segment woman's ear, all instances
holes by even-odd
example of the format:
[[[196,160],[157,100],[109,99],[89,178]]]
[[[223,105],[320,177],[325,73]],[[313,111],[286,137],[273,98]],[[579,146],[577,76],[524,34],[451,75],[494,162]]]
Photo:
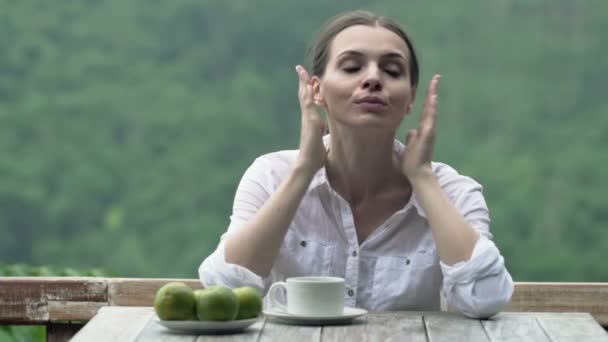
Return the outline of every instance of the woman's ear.
[[[325,107],[325,103],[321,90],[321,81],[318,76],[313,76],[310,81],[312,87],[313,95],[313,100],[316,106]]]

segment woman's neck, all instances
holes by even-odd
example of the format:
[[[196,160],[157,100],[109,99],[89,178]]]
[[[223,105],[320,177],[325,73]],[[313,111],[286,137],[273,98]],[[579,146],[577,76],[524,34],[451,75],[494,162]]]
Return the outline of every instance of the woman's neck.
[[[355,206],[360,203],[386,196],[390,196],[397,192],[409,191],[410,184],[401,172],[398,158],[394,150],[395,134],[388,134],[384,131],[366,130],[344,133],[332,130],[330,138],[330,148],[326,167],[328,179],[336,191],[342,195],[350,204]]]

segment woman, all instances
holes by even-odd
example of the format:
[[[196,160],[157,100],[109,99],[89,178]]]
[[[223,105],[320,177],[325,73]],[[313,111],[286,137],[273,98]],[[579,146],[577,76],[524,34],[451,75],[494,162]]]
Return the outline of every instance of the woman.
[[[249,285],[266,292],[272,283],[292,276],[329,275],[345,278],[347,288],[346,305],[371,310],[440,310],[440,292],[453,307],[469,317],[488,317],[498,312],[511,299],[513,283],[489,231],[489,215],[479,184],[444,164],[431,162],[436,128],[439,74],[431,78],[419,126],[408,133],[405,146],[395,139],[400,122],[411,112],[418,84],[418,64],[412,44],[406,33],[390,19],[360,10],[342,14],[330,20],[312,48],[312,78],[302,66],[297,66],[301,115],[301,132],[299,150],[275,152],[259,157],[244,174],[236,193],[231,222],[216,251],[200,265],[199,274],[203,285],[221,284],[230,287]],[[316,107],[326,111],[329,135],[323,136],[326,126]]]

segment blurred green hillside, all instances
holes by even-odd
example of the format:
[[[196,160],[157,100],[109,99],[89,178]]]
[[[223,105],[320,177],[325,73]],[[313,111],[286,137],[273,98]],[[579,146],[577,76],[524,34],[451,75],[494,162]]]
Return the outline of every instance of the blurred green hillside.
[[[0,263],[52,264],[59,267],[106,268],[121,276],[195,277],[198,264],[214,249],[229,220],[234,192],[242,173],[257,155],[277,150],[298,148],[299,124],[295,64],[305,62],[305,49],[324,20],[345,9],[365,8],[393,16],[408,29],[419,52],[423,88],[433,73],[442,73],[440,120],[436,158],[483,183],[492,218],[492,232],[516,281],[608,281],[608,270],[603,263],[608,251],[608,208],[606,199],[608,159],[608,104],[604,94],[608,77],[608,45],[604,42],[608,27],[608,1],[533,0],[391,1],[207,0],[90,0],[86,1],[0,0]],[[417,115],[405,121],[403,131],[417,124]]]

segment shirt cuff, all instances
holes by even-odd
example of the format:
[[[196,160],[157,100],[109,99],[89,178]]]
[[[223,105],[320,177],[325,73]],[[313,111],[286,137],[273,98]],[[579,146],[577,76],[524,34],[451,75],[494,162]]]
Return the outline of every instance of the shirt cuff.
[[[490,240],[481,234],[474,248],[471,258],[467,261],[459,262],[451,266],[449,266],[440,261],[441,268],[444,276],[444,285],[448,291],[454,286],[458,284],[462,284],[473,283],[479,279],[492,275],[499,274],[502,270],[504,266],[504,260],[494,243]]]

